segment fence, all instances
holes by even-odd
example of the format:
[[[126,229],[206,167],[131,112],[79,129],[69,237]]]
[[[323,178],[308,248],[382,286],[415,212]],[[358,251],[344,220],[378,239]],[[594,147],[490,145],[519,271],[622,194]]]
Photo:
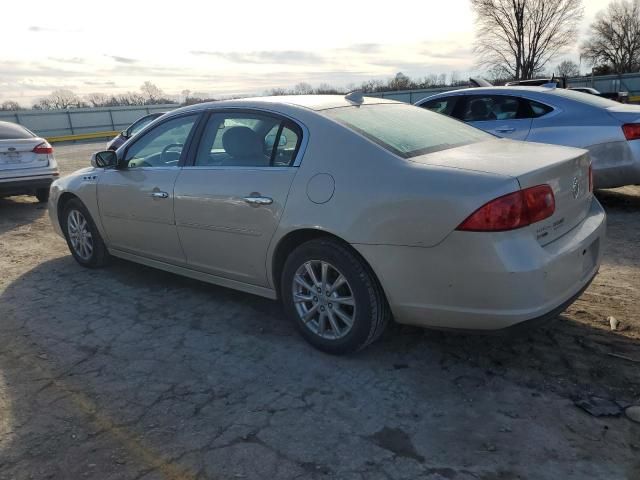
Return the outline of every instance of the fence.
[[[98,138],[111,135],[115,132],[122,130],[141,117],[150,113],[166,111],[174,109],[179,105],[173,104],[166,104],[162,105],[151,105],[124,107],[108,107],[86,108],[47,111],[39,110],[28,110],[0,112],[0,121],[7,121],[20,124],[28,128],[39,136],[54,140],[67,139],[68,136],[77,136],[76,139],[87,138]]]

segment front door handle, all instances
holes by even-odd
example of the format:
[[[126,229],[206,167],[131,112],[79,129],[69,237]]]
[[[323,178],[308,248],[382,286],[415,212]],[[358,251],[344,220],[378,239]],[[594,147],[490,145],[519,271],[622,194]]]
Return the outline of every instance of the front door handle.
[[[253,206],[265,205],[269,205],[273,203],[273,199],[269,197],[255,196],[247,196],[249,197],[244,197],[244,201],[249,204]]]
[[[512,133],[516,130],[515,129],[514,127],[499,127],[501,128],[497,128],[496,131],[498,133]]]
[[[165,199],[169,197],[169,194],[166,192],[159,191],[155,191],[151,193],[151,196],[155,198],[161,198]]]

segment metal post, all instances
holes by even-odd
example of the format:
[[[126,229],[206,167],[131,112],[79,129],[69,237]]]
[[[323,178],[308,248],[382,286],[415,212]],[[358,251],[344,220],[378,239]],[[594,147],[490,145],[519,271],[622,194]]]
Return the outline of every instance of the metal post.
[[[71,115],[69,110],[67,109],[66,111],[68,119],[69,127],[70,130],[72,135],[75,133],[73,127],[71,119]]]
[[[112,131],[115,131],[115,126],[113,117],[111,108],[108,110],[111,123],[112,129]]]

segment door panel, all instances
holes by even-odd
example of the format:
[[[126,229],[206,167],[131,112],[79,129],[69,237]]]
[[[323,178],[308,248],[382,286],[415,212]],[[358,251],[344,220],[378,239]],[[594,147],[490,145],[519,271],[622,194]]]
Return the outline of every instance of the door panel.
[[[114,248],[176,264],[185,264],[185,258],[180,245],[176,229],[173,208],[173,188],[180,169],[176,167],[164,168],[139,168],[105,171],[100,177],[98,185],[98,201],[102,223],[107,234],[109,245]]]
[[[280,220],[292,181],[297,169],[286,167],[251,168],[247,167],[189,167],[182,169],[175,186],[175,215],[178,234],[186,256],[187,264],[195,269],[216,275],[261,286],[269,286],[266,273],[266,257],[267,249]],[[255,196],[263,199],[255,201]]]
[[[467,122],[471,125],[500,137],[509,138],[516,140],[525,140],[529,134],[533,120],[529,118],[527,119],[495,120],[489,121]]]

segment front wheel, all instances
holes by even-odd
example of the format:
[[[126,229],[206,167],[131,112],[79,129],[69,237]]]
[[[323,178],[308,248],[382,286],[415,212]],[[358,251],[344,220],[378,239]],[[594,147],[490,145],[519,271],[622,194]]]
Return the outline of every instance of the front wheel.
[[[62,225],[69,249],[77,262],[86,267],[94,268],[103,266],[109,261],[109,254],[99,232],[88,211],[79,199],[73,199],[68,201],[63,210]]]
[[[337,354],[344,354],[358,351],[374,341],[382,334],[390,317],[389,309],[382,290],[370,269],[363,260],[343,244],[330,238],[323,238],[306,242],[294,250],[287,259],[284,266],[281,282],[281,291],[284,307],[304,338],[315,347],[328,353]]]

